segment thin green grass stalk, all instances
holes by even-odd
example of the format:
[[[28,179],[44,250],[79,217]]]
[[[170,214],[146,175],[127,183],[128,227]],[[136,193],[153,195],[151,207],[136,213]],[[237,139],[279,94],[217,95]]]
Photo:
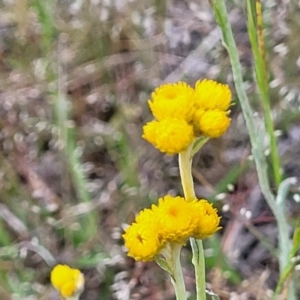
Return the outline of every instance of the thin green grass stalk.
[[[0,298],[4,300],[11,300],[11,290],[9,284],[9,276],[7,270],[0,268]],[[1,265],[3,265],[2,263],[1,261]]]
[[[7,232],[2,220],[0,218],[0,242],[2,247],[5,246],[9,245],[11,243],[11,239],[8,233],[9,232]]]
[[[272,119],[271,111],[269,87],[268,81],[269,81],[267,69],[265,45],[264,40],[262,18],[261,4],[259,0],[255,0],[255,6],[253,0],[247,0],[248,24],[248,34],[250,39],[254,60],[254,64],[257,84],[259,91],[260,96],[264,111],[266,127],[270,140],[270,151],[272,163],[273,174],[276,187],[278,188],[280,183],[282,179],[280,162],[280,158],[278,152],[276,137],[274,133],[274,127]]]
[[[236,286],[241,284],[243,280],[242,280],[241,276],[237,270],[228,262],[227,257],[223,254],[222,250],[222,246],[221,239],[218,235],[213,235],[212,237],[206,240],[206,244],[208,249],[214,249],[214,251],[213,256],[210,257],[206,259],[206,265],[209,267],[216,267],[221,270],[223,274],[227,273],[227,279],[228,283],[233,285]]]
[[[300,220],[298,220],[297,224],[294,231],[293,240],[293,248],[291,252],[291,257],[297,256],[296,255],[300,249]]]
[[[257,238],[261,243],[270,253],[274,258],[276,258],[278,257],[278,253],[273,244],[260,230],[249,222],[246,226],[249,231],[250,232],[254,235],[253,236]]]
[[[47,78],[49,83],[58,78],[58,84],[57,91],[53,98],[54,104],[54,113],[58,130],[58,137],[65,155],[76,193],[80,202],[87,203],[91,201],[91,198],[86,186],[86,181],[81,162],[79,150],[76,144],[75,131],[76,129],[73,122],[69,118],[69,114],[71,109],[60,80],[63,74],[60,75],[61,63],[58,59],[58,71],[48,70]],[[56,1],[42,1],[34,0],[33,5],[37,12],[42,30],[42,44],[45,57],[49,55],[50,49],[57,31],[55,25],[55,17]],[[80,239],[87,240],[96,234],[97,230],[97,220],[95,212],[91,212],[84,216],[81,222],[82,229]],[[58,52],[63,49],[60,49],[61,44],[58,40]]]
[[[57,30],[56,30],[54,18],[55,14],[56,0],[52,1],[46,1],[34,0],[32,4],[32,5],[35,9],[37,12],[41,26],[42,36],[41,34],[42,40],[42,45],[44,52],[48,51],[50,48],[56,34],[57,34]]]
[[[237,50],[227,12],[224,0],[210,0],[216,19],[221,29],[224,46],[227,50],[230,58],[235,85],[242,109],[246,124],[250,137],[252,148],[252,152],[256,167],[261,190],[277,221],[279,234],[279,260],[281,274],[289,262],[290,258],[289,255],[291,247],[291,241],[289,240],[288,233],[289,225],[284,210],[280,209],[276,204],[274,195],[272,192],[268,176],[266,159],[264,154],[263,143],[263,138],[264,138],[262,130],[257,130],[253,118],[253,111],[250,105],[249,100],[245,91],[243,83],[241,66]],[[294,287],[291,284],[289,294],[289,300],[297,300]]]
[[[82,166],[80,159],[80,155],[79,150],[76,144],[75,133],[75,126],[73,122],[69,120],[69,103],[66,98],[66,97],[62,92],[58,92],[58,94],[54,98],[54,108],[55,115],[57,122],[58,134],[59,140],[62,145],[63,150],[66,158],[69,169],[78,198],[80,202],[85,203],[91,202],[91,198],[86,186],[86,181]],[[97,233],[97,220],[95,212],[91,212],[83,217],[83,222],[81,222],[83,227],[81,230],[83,239],[87,240],[93,236]]]
[[[76,125],[74,121],[69,118],[72,109],[71,102],[67,100],[67,96],[65,93],[63,78],[63,64],[60,60],[57,54],[57,70],[48,76],[54,76],[57,80],[57,90],[53,97],[54,107],[54,117],[56,121],[56,125],[58,130],[58,139],[65,157],[67,164],[78,199],[82,203],[90,203],[92,200],[89,192],[87,189],[87,184],[84,172],[82,166],[80,149],[77,145],[75,133],[76,133]],[[97,227],[98,223],[96,211],[92,211],[82,216],[80,221],[81,227],[80,232],[74,232],[72,236],[75,243],[87,241],[97,234]],[[58,54],[62,51],[63,43],[59,40],[57,50]]]
[[[297,254],[300,249],[300,229],[299,224],[297,225],[294,231],[293,240],[293,247],[290,253],[290,262],[281,273],[280,276],[274,295],[273,299],[277,299],[284,287],[290,280],[292,277],[293,272],[295,267],[299,262],[299,256],[297,256]],[[295,179],[297,178],[290,178],[286,183],[285,187],[281,190],[282,194],[278,197],[277,198],[280,203],[282,199],[286,198],[285,197],[285,193],[287,193],[289,185],[291,184],[295,184],[297,180]]]
[[[279,296],[287,282],[290,282],[290,279],[294,270],[294,268],[296,265],[296,263],[292,261],[291,261],[289,265],[287,265],[285,269],[281,272],[280,277],[275,290],[273,297],[273,299],[278,299]]]
[[[111,158],[117,166],[118,170],[123,174],[124,180],[130,187],[139,188],[139,181],[137,173],[137,164],[138,158],[136,154],[129,143],[125,130],[124,132],[122,128],[123,124],[118,125],[116,130],[120,130],[120,138],[117,140],[106,140],[108,151]],[[126,122],[121,115],[119,119],[123,122]]]
[[[1,245],[0,252],[0,264],[1,266],[3,262],[7,261],[7,255],[3,255],[4,257],[4,259],[2,259],[1,254],[2,251],[5,246],[9,246],[11,243],[11,239],[7,231],[6,230],[2,220],[0,218],[0,241]],[[4,297],[4,295],[8,295],[7,290],[7,283],[6,278],[7,272],[0,269],[0,299],[2,299],[2,294],[3,296],[3,299],[11,299],[7,297]]]
[[[285,224],[281,225],[283,227],[281,231],[279,229],[279,241],[281,240],[289,244],[286,246],[279,244],[279,263],[281,267],[280,277],[274,294],[273,299],[278,299],[279,295],[284,284],[290,278],[291,278],[290,282],[289,287],[288,299],[295,299],[293,297],[295,294],[295,288],[292,276],[292,273],[294,269],[294,265],[293,258],[296,253],[294,247],[294,242],[290,240],[288,236],[289,228],[287,218]],[[289,187],[297,183],[297,178],[288,178],[283,181],[280,185],[276,199],[276,203],[278,210],[282,212],[285,217],[287,213],[285,201],[289,190]]]

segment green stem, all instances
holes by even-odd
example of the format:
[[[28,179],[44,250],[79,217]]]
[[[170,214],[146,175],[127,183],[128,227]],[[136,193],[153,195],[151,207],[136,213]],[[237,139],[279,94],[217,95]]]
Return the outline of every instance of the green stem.
[[[209,139],[209,137],[202,136],[198,138],[194,143],[192,147],[191,156],[192,157],[198,152]]]
[[[195,267],[196,286],[197,292],[196,290],[197,298],[198,300],[202,300],[206,299],[206,291],[205,270],[205,265],[204,252],[202,240],[197,240],[193,238],[190,239],[192,249],[193,251],[193,257],[192,262]]]
[[[205,300],[206,296],[205,273],[205,263],[203,249],[202,241],[191,238],[191,243],[193,255],[192,261],[194,265],[195,269],[196,281],[196,288],[197,300]],[[195,194],[193,181],[192,174],[192,153],[193,145],[191,145],[186,151],[179,154],[179,164],[182,186],[183,186],[184,196],[186,200],[191,200],[196,198]]]
[[[292,250],[291,242],[287,233],[289,230],[289,226],[288,222],[286,218],[286,206],[285,202],[287,195],[290,186],[296,184],[297,179],[292,177],[293,178],[288,178],[283,181],[282,182],[279,187],[277,196],[276,201],[277,210],[281,212],[277,217],[278,224],[279,246],[279,254],[280,276],[279,281],[272,299],[278,299],[280,293],[284,284],[287,279],[291,274],[293,270],[293,263],[291,262],[291,258],[294,254]],[[289,284],[288,299],[295,299],[295,285],[292,279]]]
[[[270,101],[270,97],[268,83],[268,78],[266,66],[266,59],[264,41],[263,31],[262,24],[262,19],[261,6],[260,1],[256,1],[254,6],[254,2],[250,0],[247,0],[248,22],[248,33],[251,44],[254,59],[254,63],[256,76],[256,80],[260,95],[261,101],[264,111],[266,128],[270,139],[270,146],[273,174],[276,186],[278,188],[282,178],[281,174],[280,159],[278,152],[276,138],[274,132],[274,126],[271,113]],[[255,16],[257,16],[257,20],[255,23]]]
[[[170,267],[173,269],[172,272],[171,280],[175,291],[176,297],[177,300],[186,300],[187,296],[185,286],[180,260],[180,253],[182,246],[182,245],[173,243],[171,247],[172,251],[171,256],[171,262],[169,262]]]
[[[190,200],[192,200],[196,198],[195,194],[193,181],[192,174],[192,159],[191,152],[192,154],[193,145],[190,145],[190,146],[185,152],[179,153],[179,167],[182,185],[185,199],[189,201]]]
[[[273,300],[277,300],[282,290],[288,279],[291,275],[293,271],[295,265],[293,264],[295,263],[291,263],[285,268],[287,269],[283,271],[285,272],[282,272],[276,287],[274,294],[272,298]]]

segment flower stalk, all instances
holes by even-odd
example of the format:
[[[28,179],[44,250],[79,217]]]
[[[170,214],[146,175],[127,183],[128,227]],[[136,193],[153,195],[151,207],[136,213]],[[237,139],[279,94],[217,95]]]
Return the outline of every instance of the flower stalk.
[[[181,181],[185,199],[188,200],[192,200],[196,198],[194,188],[192,173],[192,155],[191,155],[193,147],[193,144],[189,146],[189,147],[186,151],[179,153],[179,166]]]
[[[169,264],[170,266],[173,270],[171,276],[171,281],[173,285],[175,291],[176,299],[179,300],[186,300],[187,298],[186,290],[180,260],[180,254],[182,246],[180,244],[174,243],[171,246],[171,260]]]
[[[192,262],[194,266],[195,270],[196,284],[196,290],[197,300],[206,300],[206,293],[205,270],[205,261],[204,256],[203,245],[202,240],[194,239],[195,238],[190,238],[191,245],[193,254]],[[192,174],[192,159],[191,152],[193,148],[193,144],[184,152],[179,154],[179,166],[181,179],[184,195],[187,200],[195,198],[195,194],[193,181]]]

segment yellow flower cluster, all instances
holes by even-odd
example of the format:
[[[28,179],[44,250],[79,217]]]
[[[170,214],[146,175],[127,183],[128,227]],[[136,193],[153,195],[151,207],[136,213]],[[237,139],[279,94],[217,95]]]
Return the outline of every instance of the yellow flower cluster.
[[[185,151],[195,138],[202,135],[211,138],[217,138],[224,134],[230,124],[230,119],[228,116],[228,111],[231,101],[231,93],[229,87],[211,80],[197,81],[194,89],[184,82],[179,82],[175,84],[166,84],[159,87],[152,93],[152,98],[148,102],[152,113],[155,119],[144,126],[143,138],[155,146],[160,151],[171,155]]]
[[[52,284],[54,288],[58,290],[61,296],[65,299],[67,299],[71,297],[76,294],[78,294],[82,292],[84,287],[84,277],[82,273],[77,269],[70,268],[68,265],[63,265],[59,264],[54,267],[51,273],[50,278]]]
[[[126,229],[123,235],[128,252],[128,256],[132,257],[136,260],[149,261],[153,260],[160,252],[165,247],[166,243],[175,243],[184,244],[189,237],[193,237],[199,239],[204,239],[210,236],[220,229],[219,225],[220,219],[217,212],[207,200],[199,200],[187,201],[181,197],[172,197],[168,195],[163,198],[159,198],[158,205],[152,205],[151,209],[145,209],[138,214],[134,223]]]

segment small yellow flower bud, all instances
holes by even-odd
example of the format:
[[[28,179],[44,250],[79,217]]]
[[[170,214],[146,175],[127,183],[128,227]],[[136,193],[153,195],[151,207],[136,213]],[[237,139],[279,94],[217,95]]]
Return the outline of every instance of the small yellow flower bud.
[[[55,266],[52,271],[50,276],[51,282],[54,288],[58,290],[61,296],[65,299],[71,299],[72,296],[80,294],[83,291],[84,287],[84,277],[82,273],[77,269],[73,269],[71,268],[67,265],[63,265],[59,264],[59,265]]]
[[[159,122],[157,121],[152,121],[146,124],[143,128],[144,133],[142,137],[146,140],[152,144],[159,150],[164,153],[171,155],[185,151],[188,147],[193,141],[195,137],[192,125],[189,125],[186,121],[177,119],[167,119]]]
[[[224,134],[228,128],[230,124],[231,119],[228,117],[226,112],[218,110],[210,110],[212,111],[207,111],[201,115],[200,119],[194,120],[194,123],[198,130],[205,136],[212,138],[217,138]]]
[[[152,100],[149,100],[149,105],[154,117],[159,121],[169,118],[174,118],[184,120],[187,122],[191,121],[193,115],[194,109],[194,89],[184,82],[179,82],[175,84],[166,84],[156,88],[152,95]]]
[[[197,239],[203,239],[207,238],[211,236],[222,227],[219,226],[220,221],[220,217],[218,216],[217,211],[207,200],[201,199],[203,200],[195,201],[197,202],[192,202],[191,205],[193,208],[194,214],[195,212],[198,217],[197,218],[197,224],[193,232],[192,236],[196,238]]]
[[[214,109],[225,111],[229,108],[231,100],[231,92],[228,85],[221,84],[214,81],[205,79],[197,82],[195,86],[195,104],[198,109],[200,108],[204,110],[216,110]]]

